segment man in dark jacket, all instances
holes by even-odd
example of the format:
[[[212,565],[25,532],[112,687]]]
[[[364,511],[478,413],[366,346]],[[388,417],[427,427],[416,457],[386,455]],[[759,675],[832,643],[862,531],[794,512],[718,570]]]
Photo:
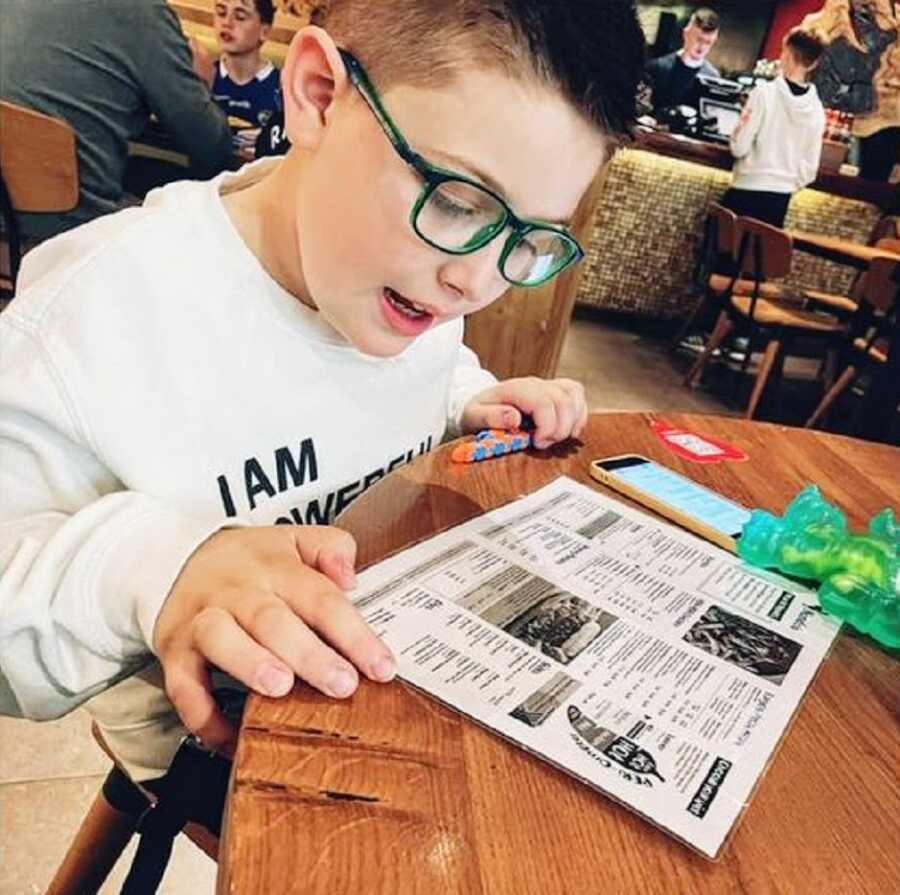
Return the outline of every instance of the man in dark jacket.
[[[0,0],[0,98],[64,120],[73,126],[76,136],[80,189],[78,205],[70,212],[18,215],[25,238],[42,239],[119,208],[123,202],[123,183],[129,143],[146,129],[151,111],[165,130],[173,135],[178,148],[189,156],[195,176],[210,176],[228,167],[232,157],[231,134],[225,118],[212,99],[208,89],[194,71],[192,54],[177,18],[165,0],[82,0],[76,3],[53,0]]]
[[[683,47],[676,52],[651,60],[646,67],[646,73],[652,92],[652,103],[655,111],[684,104],[696,107],[698,100],[698,75],[719,76],[718,70],[706,60],[718,37],[719,31],[719,16],[713,11],[702,7],[693,13],[683,31]]]

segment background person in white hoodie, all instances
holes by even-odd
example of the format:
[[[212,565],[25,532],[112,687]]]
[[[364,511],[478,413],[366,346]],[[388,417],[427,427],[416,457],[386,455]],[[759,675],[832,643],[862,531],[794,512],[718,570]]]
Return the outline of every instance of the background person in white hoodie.
[[[783,225],[792,194],[816,180],[820,161],[825,123],[825,113],[815,87],[808,80],[824,49],[822,42],[813,34],[796,27],[785,37],[781,55],[781,74],[775,80],[758,85],[750,95],[729,142],[735,162],[731,187],[723,198],[723,204],[739,215],[751,217],[779,227]]]

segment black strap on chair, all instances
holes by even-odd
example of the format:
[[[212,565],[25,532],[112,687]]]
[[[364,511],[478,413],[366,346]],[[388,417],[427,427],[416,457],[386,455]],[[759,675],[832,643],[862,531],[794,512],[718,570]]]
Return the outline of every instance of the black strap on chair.
[[[193,737],[185,737],[167,773],[162,778],[143,784],[158,797],[155,803],[145,805],[137,824],[140,841],[131,867],[121,890],[121,895],[151,895],[157,891],[170,858],[175,838],[189,821],[199,823],[216,836],[220,834],[231,761],[209,752]]]

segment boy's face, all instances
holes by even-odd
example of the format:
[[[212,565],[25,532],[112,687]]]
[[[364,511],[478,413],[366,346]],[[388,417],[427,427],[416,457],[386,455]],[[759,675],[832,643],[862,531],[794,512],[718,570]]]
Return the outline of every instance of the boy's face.
[[[427,244],[411,229],[410,212],[423,186],[421,177],[397,155],[372,112],[347,80],[324,113],[321,140],[305,152],[291,108],[292,97],[286,96],[288,132],[296,146],[286,163],[302,165],[294,212],[297,241],[287,249],[297,253],[307,300],[358,350],[374,356],[395,356],[427,329],[489,305],[509,287],[497,265],[508,231],[471,255],[450,255]],[[500,73],[475,68],[458,76],[453,84],[438,90],[396,85],[380,99],[411,147],[428,161],[483,182],[504,197],[516,215],[565,226],[606,156],[607,141],[558,94],[542,87],[514,82]],[[414,303],[413,314],[404,313],[404,303]]]
[[[217,0],[214,10],[214,25],[217,39],[224,52],[234,56],[257,50],[268,34],[269,26],[263,24],[256,9],[255,0]]]

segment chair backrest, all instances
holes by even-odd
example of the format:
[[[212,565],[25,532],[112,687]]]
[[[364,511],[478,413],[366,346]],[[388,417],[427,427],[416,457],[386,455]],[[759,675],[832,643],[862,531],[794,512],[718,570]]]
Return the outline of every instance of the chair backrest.
[[[792,239],[786,231],[749,217],[739,217],[737,223],[739,245],[738,260],[741,272],[759,280],[779,279],[787,276],[790,272],[792,252]]]
[[[900,255],[900,238],[881,238],[875,243],[875,247],[886,251],[896,255]]]
[[[862,297],[875,311],[887,313],[896,301],[900,284],[900,261],[890,257],[884,256],[873,259],[865,273]],[[882,247],[880,240],[877,247]]]
[[[737,215],[729,209],[717,203],[712,203],[709,207],[709,218],[715,229],[715,243],[717,251],[722,254],[727,254],[736,258],[737,252]]]
[[[900,217],[888,215],[883,215],[876,223],[869,236],[868,244],[873,245],[877,244],[882,238],[888,238],[894,240],[900,239]]]
[[[45,115],[5,101],[0,101],[0,175],[13,208],[19,212],[57,212],[71,210],[78,203],[79,185],[75,135],[71,126],[60,119]]]

